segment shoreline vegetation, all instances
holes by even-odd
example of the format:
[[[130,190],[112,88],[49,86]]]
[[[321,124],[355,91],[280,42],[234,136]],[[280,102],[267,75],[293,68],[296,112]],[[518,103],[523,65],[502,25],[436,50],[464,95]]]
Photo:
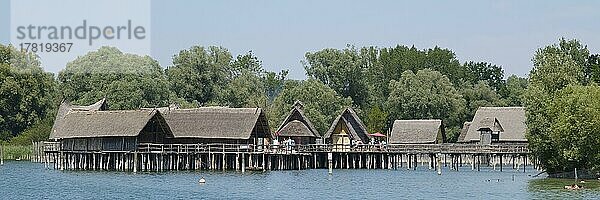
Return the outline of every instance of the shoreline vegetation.
[[[88,105],[102,98],[110,99],[109,110],[120,110],[167,106],[175,104],[182,108],[193,108],[206,106],[241,107],[261,107],[267,113],[269,128],[273,131],[288,113],[290,107],[298,100],[304,102],[306,114],[320,134],[326,132],[327,126],[344,108],[352,107],[364,122],[369,133],[380,132],[387,135],[392,121],[402,119],[440,119],[445,123],[448,143],[456,142],[463,124],[471,119],[479,107],[526,106],[529,147],[549,174],[577,169],[593,171],[600,171],[600,99],[600,55],[589,52],[587,46],[576,40],[563,39],[554,44],[538,49],[533,56],[533,68],[527,77],[505,76],[502,66],[480,61],[459,61],[452,50],[438,47],[419,49],[413,46],[371,47],[358,48],[350,45],[342,49],[325,49],[306,53],[302,62],[308,80],[292,80],[287,77],[287,71],[274,72],[263,69],[261,60],[250,52],[233,56],[227,48],[194,46],[174,54],[172,65],[163,67],[151,57],[125,53],[114,47],[103,47],[76,58],[57,74],[44,71],[36,54],[20,51],[11,46],[0,45],[0,107],[7,109],[0,111],[0,139],[4,145],[6,158],[23,158],[31,154],[32,142],[47,140],[52,128],[58,107],[63,100],[78,105]]]
[[[32,156],[32,145],[27,146],[19,145],[3,144],[1,148],[2,148],[2,159],[7,160],[31,160]]]

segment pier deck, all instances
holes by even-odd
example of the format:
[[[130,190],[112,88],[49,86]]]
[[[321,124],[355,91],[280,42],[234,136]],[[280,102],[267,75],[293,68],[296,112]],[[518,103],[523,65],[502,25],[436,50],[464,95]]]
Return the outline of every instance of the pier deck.
[[[415,170],[420,162],[424,167],[427,162],[429,169],[439,169],[441,165],[450,167],[456,170],[464,164],[471,165],[473,170],[479,170],[479,165],[498,166],[500,171],[508,163],[512,163],[513,170],[531,164],[535,166],[538,162],[534,159],[528,161],[527,157],[530,153],[526,144],[510,144],[488,145],[466,144],[427,144],[347,145],[318,144],[285,146],[281,145],[216,144],[162,144],[140,143],[134,151],[64,150],[59,142],[45,142],[44,147],[47,166],[50,166],[49,160],[54,160],[53,168],[62,169],[96,170],[147,171],[180,170],[239,170],[243,171],[247,169],[258,170],[276,170],[322,168],[338,168],[395,169],[404,167]]]

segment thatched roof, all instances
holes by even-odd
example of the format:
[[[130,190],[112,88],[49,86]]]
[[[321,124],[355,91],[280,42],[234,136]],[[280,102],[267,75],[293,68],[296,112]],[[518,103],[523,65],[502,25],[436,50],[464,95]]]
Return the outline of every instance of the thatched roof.
[[[466,122],[464,123],[459,136],[457,141],[460,142],[464,141],[464,137],[465,138],[468,131],[472,123],[473,122]]]
[[[480,138],[479,128],[487,126],[483,123],[487,123],[485,119],[487,118],[491,119],[495,118],[501,126],[503,130],[500,134],[499,140],[502,142],[527,142],[525,135],[526,131],[525,116],[525,111],[524,107],[481,107],[476,112],[472,122],[463,140],[458,142],[477,142]]]
[[[303,110],[304,105],[300,101],[296,101],[292,109],[288,115],[279,127],[276,132],[277,136],[292,137],[321,137],[320,135],[314,126],[306,116]]]
[[[445,132],[442,124],[442,120],[435,119],[433,120],[398,120],[394,121],[393,127],[389,139],[390,143],[414,144],[433,143],[442,143],[445,138]],[[438,138],[441,140],[443,141],[439,141]]]
[[[294,120],[287,123],[282,127],[278,131],[276,136],[289,137],[316,137],[310,129],[310,128],[306,126],[303,122],[296,120]]]
[[[69,112],[74,111],[102,111],[107,109],[107,105],[105,97],[99,101],[93,104],[86,106],[75,105],[71,105],[71,103],[67,101],[63,101],[59,107],[57,113],[53,127],[49,137],[50,139],[54,139],[59,138],[54,134],[58,126],[62,124],[63,119]]]
[[[270,138],[271,136],[266,116],[264,112],[261,108],[235,108],[213,107],[204,107],[192,109],[171,109],[165,108],[159,109],[163,115],[172,131],[175,138],[195,138],[218,139],[249,139],[251,135],[255,135],[260,138]]]
[[[495,132],[502,132],[504,131],[501,125],[497,119],[498,118],[486,117],[485,118],[481,120],[479,124],[479,129],[478,127],[477,131],[487,130]]]
[[[365,143],[369,142],[370,138],[364,124],[360,119],[356,113],[352,108],[347,108],[335,119],[329,129],[323,137],[324,138],[330,138],[339,123],[345,124],[348,128],[351,136],[355,139],[360,139]]]
[[[61,123],[56,124],[52,131],[54,138],[75,138],[98,137],[133,137],[139,135],[145,126],[154,118],[164,122],[164,120],[158,111],[154,110],[122,110],[120,111],[70,111],[62,118]],[[166,132],[170,132],[168,126],[164,126]]]

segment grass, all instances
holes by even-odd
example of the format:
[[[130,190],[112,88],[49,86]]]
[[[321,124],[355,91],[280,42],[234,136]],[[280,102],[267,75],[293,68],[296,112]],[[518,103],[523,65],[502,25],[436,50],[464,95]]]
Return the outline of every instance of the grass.
[[[586,179],[584,183],[578,182],[582,180],[583,179],[579,179],[576,183],[575,179],[550,178],[544,178],[540,179],[532,180],[529,185],[529,189],[532,190],[565,190],[564,186],[575,184],[582,186],[587,190],[589,189],[592,190],[600,190],[600,181],[597,179],[593,179],[587,180]]]
[[[32,151],[31,153],[32,146],[30,145],[24,145],[26,146],[20,145],[3,145],[2,148],[2,153],[3,159],[7,160],[22,159],[29,159],[29,156],[30,158]]]

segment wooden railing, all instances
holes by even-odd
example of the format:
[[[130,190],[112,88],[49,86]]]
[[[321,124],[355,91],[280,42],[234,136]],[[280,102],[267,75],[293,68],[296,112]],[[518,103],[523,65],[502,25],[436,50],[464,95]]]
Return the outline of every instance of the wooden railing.
[[[297,153],[320,153],[337,152],[360,153],[401,153],[414,154],[421,153],[468,154],[482,154],[486,153],[497,154],[507,153],[516,154],[528,154],[529,152],[526,144],[508,144],[488,145],[466,144],[455,144],[451,143],[443,144],[392,144],[382,145],[378,144],[374,145],[370,144],[350,145],[320,144],[296,145],[263,145],[241,144],[164,144],[140,143],[137,149],[138,152],[154,153],[232,153],[278,153],[282,154]],[[56,152],[61,151],[60,142],[44,142],[44,152]]]
[[[56,152],[60,151],[60,142],[49,142],[47,141],[43,143],[43,146],[44,152]]]
[[[283,154],[296,153],[320,153],[337,152],[360,153],[406,153],[410,154],[417,153],[439,153],[450,154],[454,153],[479,154],[487,153],[496,154],[506,153],[521,154],[527,154],[529,151],[526,144],[512,144],[490,145],[462,144],[399,144],[377,145],[364,144],[358,145],[311,144],[305,145],[263,145],[241,144],[158,144],[144,143],[138,145],[138,152],[158,153],[162,152],[187,153],[231,153],[235,152],[244,153],[279,153]]]

